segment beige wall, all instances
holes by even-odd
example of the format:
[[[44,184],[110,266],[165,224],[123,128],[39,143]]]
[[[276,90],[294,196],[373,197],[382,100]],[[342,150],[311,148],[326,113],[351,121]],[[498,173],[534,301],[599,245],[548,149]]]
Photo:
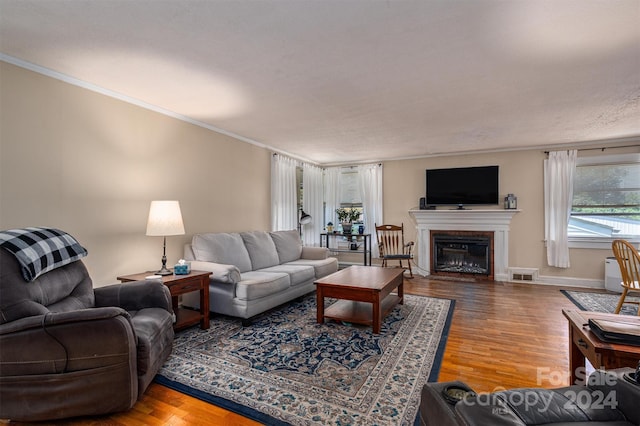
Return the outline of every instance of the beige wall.
[[[157,199],[176,199],[180,201],[187,236],[167,237],[168,264],[173,265],[182,255],[182,246],[194,233],[206,231],[231,231],[253,229],[269,229],[270,183],[270,153],[265,149],[66,83],[0,62],[0,229],[27,226],[51,226],[66,230],[77,238],[89,251],[86,263],[96,286],[117,282],[115,276],[160,268],[162,237],[145,237],[146,221],[150,201]]]
[[[180,201],[187,235],[168,238],[168,257],[170,266],[182,255],[182,246],[196,232],[270,229],[270,154],[268,150],[38,74],[0,62],[0,229],[25,226],[53,226],[66,230],[78,238],[90,253],[86,262],[96,286],[113,283],[117,275],[160,268],[161,237],[145,237],[146,218],[150,201],[156,199],[176,199]],[[540,268],[540,275],[601,280],[604,274],[604,257],[610,255],[610,250],[572,249],[570,269],[546,267],[544,246],[542,172],[544,156],[541,150],[499,153],[426,158],[384,162],[384,218],[387,223],[404,223],[410,237],[415,240],[415,227],[407,210],[417,207],[419,198],[425,195],[425,168],[499,165],[501,196],[509,192],[517,195],[520,212],[514,217],[510,237],[509,266]]]

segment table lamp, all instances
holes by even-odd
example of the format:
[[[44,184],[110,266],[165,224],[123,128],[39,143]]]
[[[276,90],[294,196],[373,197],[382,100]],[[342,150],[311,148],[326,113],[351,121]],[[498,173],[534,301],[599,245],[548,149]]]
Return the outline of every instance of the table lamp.
[[[163,245],[162,268],[155,274],[163,276],[172,274],[171,270],[167,269],[166,264],[167,260],[166,255],[166,236],[179,235],[184,235],[185,233],[180,207],[178,201],[164,201],[152,201],[150,207],[146,232],[146,236],[163,236]]]

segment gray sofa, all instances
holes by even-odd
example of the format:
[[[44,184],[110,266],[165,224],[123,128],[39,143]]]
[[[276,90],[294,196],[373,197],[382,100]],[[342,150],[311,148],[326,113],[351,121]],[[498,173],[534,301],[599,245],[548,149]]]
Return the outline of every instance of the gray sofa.
[[[297,230],[272,232],[258,231],[235,233],[206,233],[193,235],[192,243],[185,246],[184,259],[191,261],[191,269],[208,271],[212,273],[210,281],[210,308],[212,312],[248,319],[260,313],[315,290],[314,280],[338,271],[337,259],[329,257],[328,248],[316,247],[303,247]],[[195,292],[183,296],[183,306],[199,308],[199,297]]]

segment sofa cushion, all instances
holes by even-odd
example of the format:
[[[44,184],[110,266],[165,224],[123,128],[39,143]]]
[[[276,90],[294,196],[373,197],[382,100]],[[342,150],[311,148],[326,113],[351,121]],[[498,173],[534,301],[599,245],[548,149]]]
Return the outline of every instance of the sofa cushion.
[[[230,265],[234,265],[242,272],[252,271],[251,260],[244,244],[242,237],[237,233],[204,233],[194,235],[192,241],[192,247],[196,260],[225,264]]]
[[[279,263],[291,262],[300,258],[302,251],[302,244],[297,230],[291,230],[287,231],[279,231],[271,232],[270,234],[276,247],[279,258]]]
[[[235,293],[235,297],[240,300],[249,301],[272,295],[275,293],[285,290],[290,287],[290,279],[288,274],[283,273],[256,271],[251,271],[241,274],[241,281],[236,284]]]
[[[315,271],[312,266],[304,265],[295,265],[291,263],[279,265],[268,268],[263,269],[260,271],[267,272],[280,272],[287,273],[290,277],[290,285],[293,286],[306,283],[315,279]]]
[[[330,252],[328,248],[324,247],[317,247],[303,246],[300,258],[302,259],[317,260],[325,259],[329,256]]]
[[[258,270],[280,264],[276,247],[269,233],[264,231],[254,231],[252,232],[244,232],[240,234],[250,257],[253,270]]]
[[[292,262],[288,262],[287,265],[294,265],[313,266],[315,273],[315,278],[318,279],[338,271],[338,260],[333,257],[319,260],[300,259]]]

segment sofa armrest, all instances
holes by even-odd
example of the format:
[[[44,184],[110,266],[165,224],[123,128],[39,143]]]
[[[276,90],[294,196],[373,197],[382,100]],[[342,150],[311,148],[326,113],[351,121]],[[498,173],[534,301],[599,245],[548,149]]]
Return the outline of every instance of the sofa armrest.
[[[329,254],[329,249],[324,247],[311,247],[303,246],[302,248],[301,259],[314,260],[319,260],[326,259]]]
[[[96,307],[101,307],[116,306],[128,311],[140,310],[146,308],[162,308],[173,313],[170,291],[160,280],[143,280],[111,285],[94,289]]]
[[[241,274],[239,269],[234,265],[214,263],[215,262],[199,261],[191,261],[191,269],[211,272],[210,280],[234,284],[235,284],[241,280]]]

